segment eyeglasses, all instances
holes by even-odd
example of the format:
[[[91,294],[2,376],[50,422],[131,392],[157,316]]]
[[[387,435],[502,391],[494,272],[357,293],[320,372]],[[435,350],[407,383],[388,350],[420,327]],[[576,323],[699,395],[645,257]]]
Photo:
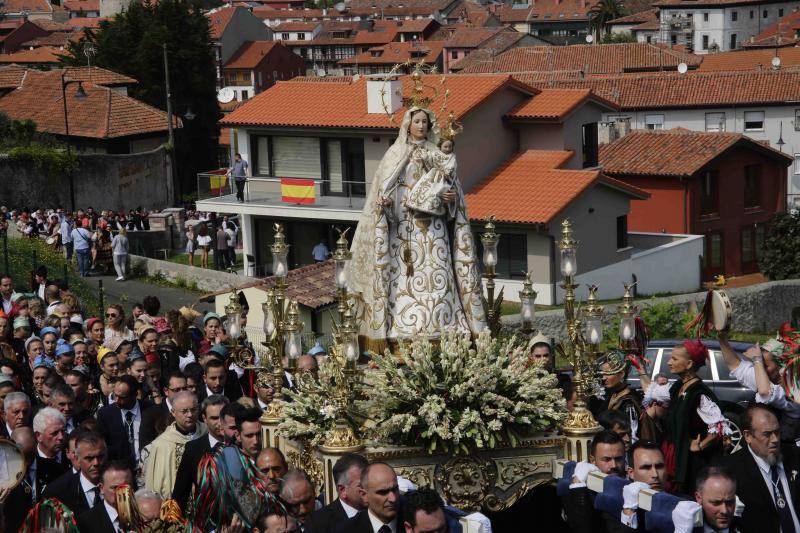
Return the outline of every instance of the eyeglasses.
[[[191,414],[196,412],[198,410],[195,408],[189,408],[191,409],[186,409],[176,410],[175,412],[180,414],[185,415]]]
[[[179,387],[175,388],[168,388],[168,390],[175,393],[188,390],[187,389],[187,387]]]
[[[105,316],[107,318],[115,318],[119,316],[118,314],[112,313],[106,313]]]

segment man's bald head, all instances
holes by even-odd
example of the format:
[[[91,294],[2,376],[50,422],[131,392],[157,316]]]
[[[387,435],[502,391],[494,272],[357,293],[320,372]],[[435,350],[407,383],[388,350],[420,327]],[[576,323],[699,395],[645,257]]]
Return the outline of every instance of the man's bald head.
[[[317,372],[318,366],[316,359],[312,356],[306,354],[299,357],[297,364],[299,370],[303,370],[313,372]]]
[[[19,445],[26,457],[32,457],[37,445],[32,428],[27,426],[22,426],[13,430],[10,436],[13,441],[18,445]]]
[[[276,495],[280,492],[283,479],[288,470],[287,463],[281,451],[275,448],[268,447],[261,450],[256,460],[256,466],[268,479],[267,490],[271,493]]]

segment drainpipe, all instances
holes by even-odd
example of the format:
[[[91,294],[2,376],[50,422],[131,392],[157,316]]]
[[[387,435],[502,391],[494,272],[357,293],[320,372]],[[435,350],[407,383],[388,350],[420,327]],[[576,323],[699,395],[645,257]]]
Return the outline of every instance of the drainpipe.
[[[688,225],[688,180],[683,176],[680,178],[683,183],[683,222],[684,234],[689,234]]]

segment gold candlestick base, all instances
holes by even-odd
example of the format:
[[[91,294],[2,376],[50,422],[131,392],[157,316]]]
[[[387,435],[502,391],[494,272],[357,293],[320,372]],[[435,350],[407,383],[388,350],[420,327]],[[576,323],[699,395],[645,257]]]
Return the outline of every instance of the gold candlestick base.
[[[355,434],[350,426],[346,424],[341,424],[334,427],[326,437],[324,443],[319,446],[320,450],[325,453],[339,453],[356,452],[361,450],[365,447]]]

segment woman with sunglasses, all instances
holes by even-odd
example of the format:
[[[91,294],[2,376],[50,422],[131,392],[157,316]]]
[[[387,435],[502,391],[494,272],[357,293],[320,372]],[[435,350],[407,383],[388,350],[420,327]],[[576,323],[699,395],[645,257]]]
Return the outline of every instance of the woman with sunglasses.
[[[126,327],[125,322],[125,314],[121,305],[115,304],[108,305],[105,315],[105,324],[104,341],[107,342],[113,338],[118,338],[131,342],[134,338],[133,332]]]

